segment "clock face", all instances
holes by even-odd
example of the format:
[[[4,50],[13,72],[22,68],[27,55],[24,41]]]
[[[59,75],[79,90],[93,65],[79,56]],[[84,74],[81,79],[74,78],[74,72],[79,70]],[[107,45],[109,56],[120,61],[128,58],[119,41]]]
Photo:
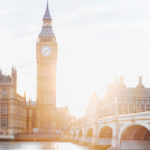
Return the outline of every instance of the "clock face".
[[[48,46],[44,46],[43,48],[42,46],[41,53],[44,57],[45,56],[50,56],[50,55],[52,51],[50,47]]]

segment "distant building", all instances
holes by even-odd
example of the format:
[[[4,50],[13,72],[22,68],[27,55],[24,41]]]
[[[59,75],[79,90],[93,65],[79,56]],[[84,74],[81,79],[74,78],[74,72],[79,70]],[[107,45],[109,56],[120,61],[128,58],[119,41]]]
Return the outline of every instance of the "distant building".
[[[12,74],[7,76],[2,74],[0,70],[0,134],[7,135],[5,134],[11,135],[23,133],[27,133],[32,134],[32,133],[43,134],[50,134],[58,129],[67,130],[71,125],[73,121],[74,123],[74,119],[69,113],[68,108],[64,108],[56,109],[56,77],[57,55],[57,43],[55,35],[53,31],[52,24],[52,20],[49,9],[48,2],[47,0],[47,5],[43,19],[43,24],[42,29],[38,37],[36,44],[36,50],[37,72],[37,83],[36,102],[31,102],[33,101],[26,102],[26,95],[23,97],[17,94],[17,74],[16,70],[12,67]]]
[[[13,67],[11,75],[7,75],[7,76],[2,74],[2,71],[0,71],[0,135],[12,135],[26,132],[26,98],[21,96],[17,93],[17,73],[15,69]]]
[[[32,99],[29,99],[29,100],[26,104],[27,119],[26,126],[28,135],[29,134],[30,134],[34,133],[33,129],[34,130],[35,127],[36,129],[36,103],[34,100],[34,102],[30,100]]]
[[[94,118],[93,117],[95,118],[97,114],[97,105],[99,101],[100,98],[99,97],[95,91],[92,96],[91,96],[89,101],[88,106],[86,109],[86,114],[84,114],[90,118]]]
[[[95,123],[95,122],[97,118],[97,104],[99,103],[99,99],[100,99],[96,92],[95,91],[91,97],[90,97],[87,108],[86,109],[84,116],[80,118],[76,121],[76,125],[84,125],[86,123],[88,125]]]
[[[62,108],[57,108],[57,118],[56,116],[57,119],[56,120],[57,126],[56,127],[58,132],[59,130],[61,133],[68,134],[70,130],[71,127],[75,121],[75,117],[72,116],[69,111],[68,107],[60,107]]]
[[[69,114],[70,116],[69,112],[68,107],[61,107],[63,108],[58,108],[57,111],[57,121],[56,119],[57,125],[57,129],[58,129],[62,130],[60,129],[64,130],[67,129],[69,124],[68,125],[69,121],[68,123],[69,119]]]
[[[126,87],[123,81],[123,77],[120,77],[122,78],[116,80],[111,84],[109,85],[106,93],[103,99],[101,99],[97,107],[98,117],[103,117],[110,116],[114,114],[114,109],[116,109],[118,110],[118,114],[125,114],[141,112],[150,111],[150,88],[145,88],[142,82],[142,77],[139,77],[139,81],[138,85],[134,88],[132,88]],[[117,104],[117,109],[116,107]]]

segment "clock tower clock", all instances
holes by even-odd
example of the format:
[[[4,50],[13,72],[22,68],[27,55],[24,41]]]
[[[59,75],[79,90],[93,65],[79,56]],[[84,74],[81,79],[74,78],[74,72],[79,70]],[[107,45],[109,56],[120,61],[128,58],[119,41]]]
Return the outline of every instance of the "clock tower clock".
[[[54,35],[51,23],[52,23],[52,19],[49,10],[48,2],[47,1],[47,6],[44,17],[43,18],[43,24],[41,32],[38,37],[38,40],[36,46],[36,50],[37,70],[37,105],[36,112],[37,128],[41,131],[39,132],[46,131],[47,133],[47,130],[51,129],[55,126],[54,125],[56,106],[56,73],[57,53],[57,44],[55,35]]]

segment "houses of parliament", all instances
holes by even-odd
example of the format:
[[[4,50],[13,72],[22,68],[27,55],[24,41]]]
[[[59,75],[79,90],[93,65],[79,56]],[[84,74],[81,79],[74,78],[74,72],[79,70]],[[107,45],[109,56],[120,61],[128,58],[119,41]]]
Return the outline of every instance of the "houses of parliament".
[[[5,135],[14,135],[24,133],[34,133],[32,132],[41,133],[50,133],[59,128],[60,124],[60,114],[67,114],[68,110],[67,108],[63,108],[57,109],[56,106],[56,75],[57,53],[57,45],[56,38],[53,32],[52,25],[52,20],[49,9],[48,2],[47,3],[46,10],[43,19],[43,24],[42,29],[38,37],[36,45],[36,50],[37,72],[37,91],[36,102],[31,101],[26,99],[26,94],[22,96],[17,93],[17,70],[13,67],[11,75],[4,75],[2,71],[0,71],[0,136]]]

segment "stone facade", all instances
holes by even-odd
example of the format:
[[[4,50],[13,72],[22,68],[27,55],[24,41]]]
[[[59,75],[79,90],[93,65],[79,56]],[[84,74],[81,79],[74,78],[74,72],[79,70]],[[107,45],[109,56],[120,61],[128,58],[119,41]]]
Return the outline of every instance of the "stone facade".
[[[66,130],[70,127],[72,122],[72,118],[69,114],[68,108],[64,108],[56,109],[56,76],[57,54],[57,43],[55,35],[52,28],[52,19],[50,15],[48,4],[43,19],[43,25],[36,44],[36,49],[37,71],[37,83],[36,102],[31,102],[31,99],[26,103],[26,96],[23,97],[17,94],[17,74],[15,69],[13,67],[11,77],[9,74],[8,76],[2,75],[2,73],[0,70],[0,134],[21,134],[19,133],[26,134],[30,134],[34,133],[39,134],[47,134],[54,133],[58,130]],[[68,117],[71,121],[68,123],[67,121]],[[65,116],[65,121],[64,119]]]
[[[17,93],[17,73],[15,69],[13,67],[12,70],[12,74],[7,76],[2,74],[2,71],[0,71],[0,135],[12,135],[26,132],[26,98],[21,96]]]
[[[117,109],[118,111],[117,110],[118,115],[125,114],[136,113],[150,111],[150,88],[145,88],[142,82],[142,77],[139,77],[139,82],[137,86],[133,88],[127,87],[125,85],[123,81],[123,80],[122,76],[121,78],[116,80],[111,84],[108,87],[108,89],[103,99],[101,99],[97,107],[98,116],[99,118],[107,116],[110,116],[114,114],[114,110]],[[117,108],[115,107],[116,105],[117,107]]]
[[[47,133],[52,131],[50,130],[56,128],[56,73],[57,53],[57,45],[56,38],[53,32],[51,22],[52,24],[52,21],[49,10],[48,3],[47,6],[43,20],[43,26],[41,32],[38,37],[38,40],[36,45],[36,49],[37,69],[37,97],[36,110],[37,126],[38,130],[43,133],[43,132]]]
[[[57,133],[65,134],[69,134],[70,132],[71,127],[75,119],[73,116],[72,117],[69,111],[68,107],[60,107],[62,108],[57,108],[57,119],[56,121]]]
[[[32,102],[30,98],[29,101],[28,100],[26,108],[27,114],[27,122],[26,126],[28,134],[32,134],[34,132],[33,129],[36,128],[36,102]]]

